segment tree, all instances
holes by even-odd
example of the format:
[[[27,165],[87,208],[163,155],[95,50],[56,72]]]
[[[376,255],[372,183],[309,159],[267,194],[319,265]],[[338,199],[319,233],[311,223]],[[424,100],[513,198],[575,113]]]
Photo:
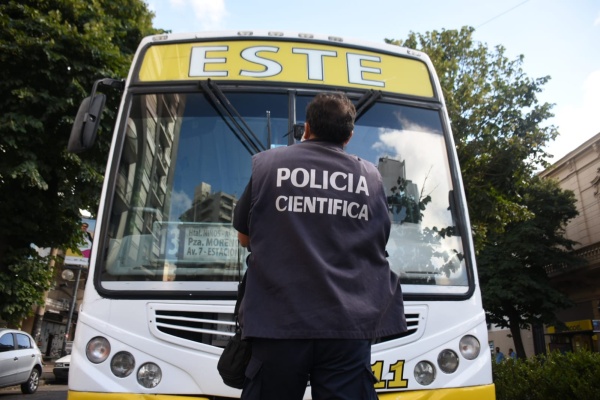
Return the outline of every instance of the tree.
[[[42,260],[29,246],[33,243],[40,247],[76,247],[80,228],[80,209],[96,210],[105,166],[111,131],[109,126],[115,111],[109,109],[98,138],[98,146],[83,159],[65,150],[78,103],[88,94],[94,80],[104,77],[124,77],[138,42],[145,35],[157,32],[151,25],[153,15],[142,0],[126,0],[118,2],[103,0],[9,0],[0,4],[0,93],[0,110],[0,265],[0,318],[13,323],[25,316],[30,299],[39,304],[51,275],[46,260]],[[39,291],[21,285],[23,275],[36,276]],[[23,272],[17,277],[15,269]]]
[[[542,125],[544,121],[553,116],[550,103],[539,104],[536,96],[550,77],[531,79],[522,71],[523,55],[511,61],[504,56],[504,47],[498,46],[491,52],[485,44],[475,42],[472,37],[474,28],[464,27],[460,30],[447,30],[428,32],[424,34],[410,33],[406,40],[385,40],[390,43],[420,50],[429,55],[437,71],[446,103],[462,172],[477,249],[481,249],[489,232],[502,232],[507,224],[516,219],[525,219],[532,215],[520,204],[518,189],[524,186],[537,168],[546,165],[543,147],[558,134],[555,127]]]
[[[539,104],[536,96],[550,77],[531,79],[522,71],[523,55],[511,61],[504,55],[505,50],[501,45],[489,50],[485,44],[475,42],[472,37],[474,28],[464,27],[459,30],[447,30],[428,32],[424,34],[410,33],[406,41],[386,40],[386,42],[424,51],[431,59],[439,76],[443,94],[446,101],[468,201],[480,274],[483,299],[488,321],[510,328],[520,357],[524,354],[519,328],[529,323],[551,323],[555,321],[554,310],[568,306],[567,298],[550,287],[544,267],[554,262],[576,263],[568,253],[573,243],[562,237],[564,224],[576,215],[573,193],[563,191],[554,184],[540,181],[534,174],[537,169],[548,166],[544,146],[558,135],[557,128],[544,122],[552,116],[550,103]]]
[[[479,272],[484,307],[486,311],[488,322],[510,329],[519,359],[526,357],[520,331],[534,324],[555,323],[555,311],[560,308],[568,308],[571,304],[569,299],[551,286],[545,268],[551,265],[572,264],[580,262],[572,253],[574,242],[564,237],[564,227],[569,219],[574,218],[577,214],[574,192],[562,190],[555,181],[533,177],[522,194],[523,204],[534,216],[525,220],[509,223],[504,232],[492,234],[478,256]]]

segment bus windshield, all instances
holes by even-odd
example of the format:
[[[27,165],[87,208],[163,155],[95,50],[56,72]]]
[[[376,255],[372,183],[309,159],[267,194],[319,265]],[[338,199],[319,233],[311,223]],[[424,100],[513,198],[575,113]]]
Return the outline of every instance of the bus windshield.
[[[206,91],[196,92],[133,94],[131,99],[113,192],[104,245],[100,250],[101,268],[98,278],[101,289],[112,291],[163,292],[183,291],[208,294],[234,292],[246,266],[247,251],[238,244],[236,232],[232,226],[233,210],[251,176],[251,156],[257,152],[295,143],[289,129],[295,123],[303,123],[306,106],[313,96],[288,92],[239,91],[226,93],[226,100],[233,107],[225,110]],[[375,164],[381,173],[385,184],[392,226],[387,249],[391,269],[400,275],[405,293],[430,294],[465,294],[470,288],[460,232],[460,219],[454,206],[453,186],[442,124],[442,112],[435,107],[403,103],[398,100],[384,98],[375,103],[357,120],[353,137],[345,150]]]

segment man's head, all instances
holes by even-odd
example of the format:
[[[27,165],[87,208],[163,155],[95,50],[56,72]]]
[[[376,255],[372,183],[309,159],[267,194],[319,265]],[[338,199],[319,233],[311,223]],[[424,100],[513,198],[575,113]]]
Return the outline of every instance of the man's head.
[[[314,137],[330,142],[342,144],[347,142],[351,137],[353,132],[356,113],[353,103],[342,93],[320,93],[307,105],[306,116],[307,131]]]

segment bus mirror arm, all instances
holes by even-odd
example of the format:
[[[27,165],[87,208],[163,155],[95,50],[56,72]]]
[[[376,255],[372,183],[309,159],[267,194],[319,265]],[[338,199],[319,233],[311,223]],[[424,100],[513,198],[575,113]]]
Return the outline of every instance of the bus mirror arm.
[[[93,86],[90,96],[86,97],[82,102],[77,113],[71,132],[67,147],[69,152],[80,153],[92,147],[95,141],[101,118],[100,118],[106,99],[105,94],[96,94],[97,88],[99,84],[123,90],[125,81],[108,78],[104,78],[96,81]]]

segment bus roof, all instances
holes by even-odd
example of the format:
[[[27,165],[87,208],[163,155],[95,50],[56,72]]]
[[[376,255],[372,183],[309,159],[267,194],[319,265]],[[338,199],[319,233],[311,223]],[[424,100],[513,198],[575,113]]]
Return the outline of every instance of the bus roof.
[[[225,32],[205,32],[190,34],[167,34],[147,37],[141,43],[131,81],[137,83],[192,81],[211,79],[222,81],[266,82],[376,90],[433,99],[437,97],[432,76],[433,66],[425,53],[385,43],[377,44],[337,37],[297,33],[237,31]]]

